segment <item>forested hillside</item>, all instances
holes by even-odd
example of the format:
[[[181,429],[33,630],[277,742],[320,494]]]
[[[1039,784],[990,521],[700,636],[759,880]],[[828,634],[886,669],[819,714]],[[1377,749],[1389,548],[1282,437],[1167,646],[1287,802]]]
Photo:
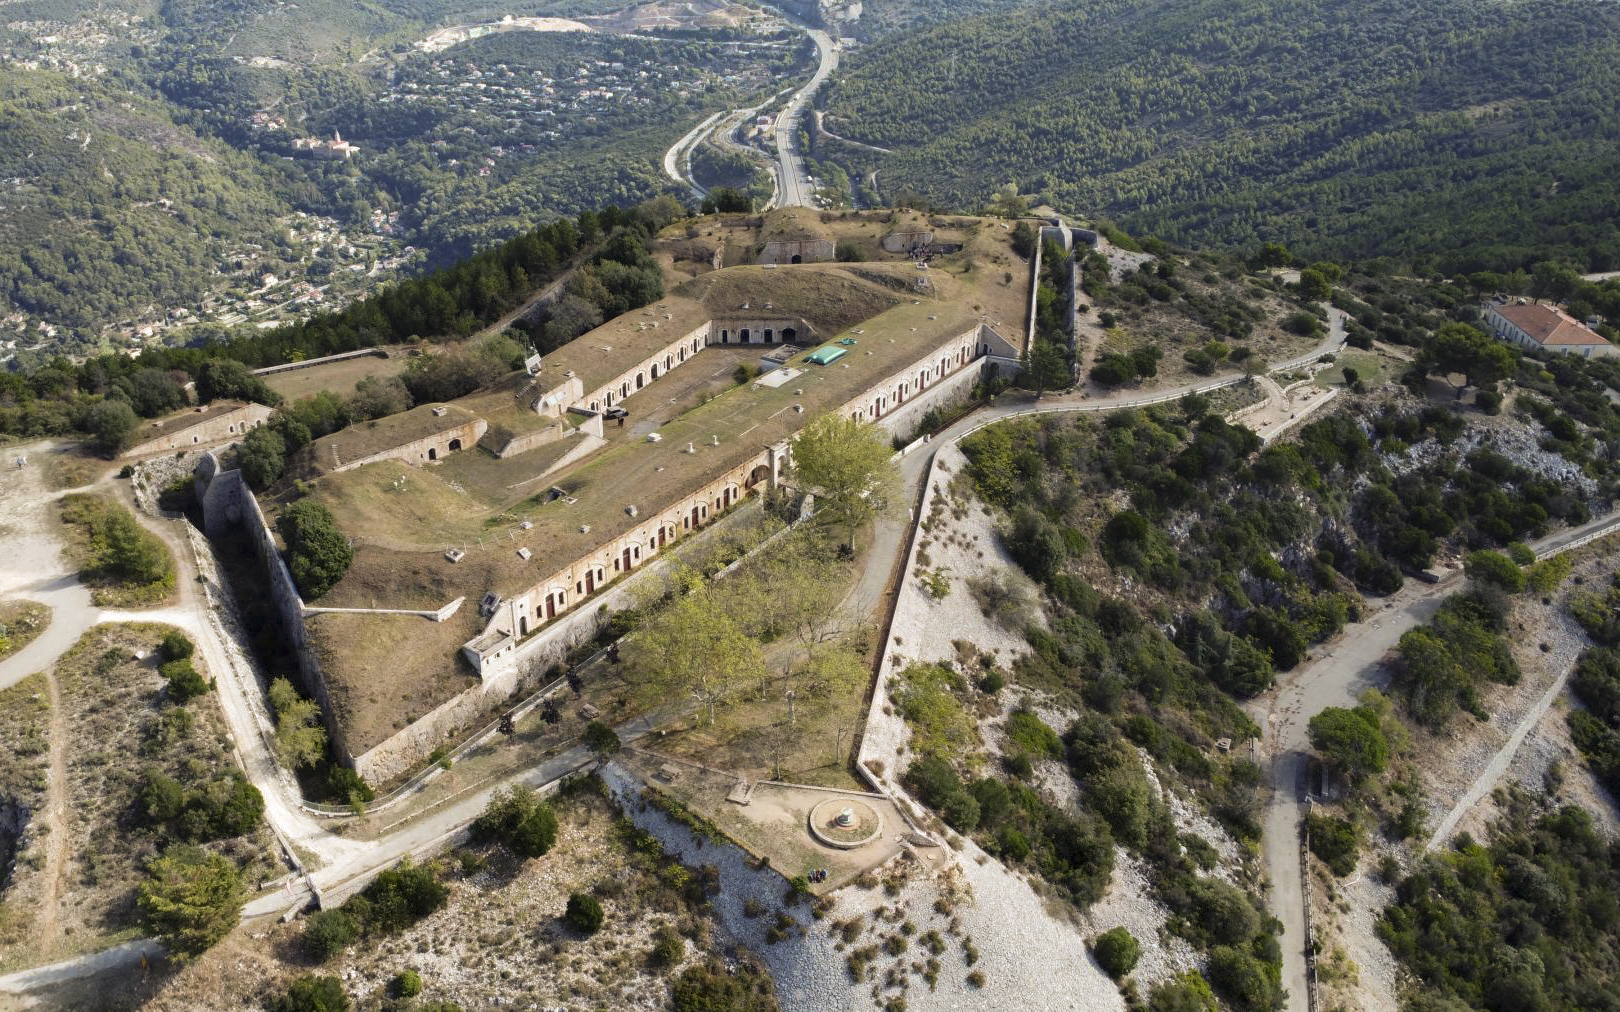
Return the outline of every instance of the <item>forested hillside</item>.
[[[0,307],[9,302],[25,310],[48,312],[53,321],[71,327],[100,327],[142,302],[170,303],[195,298],[207,285],[228,245],[247,234],[264,241],[288,206],[276,194],[285,182],[280,168],[246,156],[175,123],[160,104],[93,82],[42,71],[0,78],[0,272]]]
[[[824,142],[825,151],[866,172],[877,167],[886,196],[911,191],[945,207],[982,207],[1007,180],[1073,213],[1113,216],[1132,229],[1203,246],[1282,241],[1314,258],[1394,257],[1454,270],[1502,267],[1565,255],[1590,271],[1620,264],[1620,174],[1620,6],[1576,0],[1540,0],[1510,5],[1464,2],[1436,5],[1330,0],[1062,0],[891,37],[847,59],[847,72],[826,97],[829,131],[894,151],[885,156]]]

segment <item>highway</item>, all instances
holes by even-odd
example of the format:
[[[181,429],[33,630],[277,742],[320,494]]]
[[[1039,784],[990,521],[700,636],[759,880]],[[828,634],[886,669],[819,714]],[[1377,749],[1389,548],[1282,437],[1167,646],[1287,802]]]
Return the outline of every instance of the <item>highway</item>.
[[[804,85],[793,93],[786,106],[775,118],[772,130],[777,155],[773,178],[776,192],[766,207],[811,206],[811,192],[796,137],[809,102],[837,65],[838,48],[826,32],[801,25],[818,49],[818,70]],[[690,176],[691,152],[707,138],[737,150],[748,150],[730,140],[738,127],[775,101],[775,96],[762,105],[747,109],[723,110],[710,115],[690,130],[667,151],[663,160],[664,173],[674,181],[685,185],[697,199],[706,196],[707,191]]]
[[[813,193],[808,184],[801,153],[797,149],[797,133],[809,102],[837,65],[837,48],[827,33],[817,29],[806,29],[818,49],[819,65],[817,71],[806,85],[797,91],[777,118],[773,129],[777,151],[777,207],[812,206],[809,198]]]

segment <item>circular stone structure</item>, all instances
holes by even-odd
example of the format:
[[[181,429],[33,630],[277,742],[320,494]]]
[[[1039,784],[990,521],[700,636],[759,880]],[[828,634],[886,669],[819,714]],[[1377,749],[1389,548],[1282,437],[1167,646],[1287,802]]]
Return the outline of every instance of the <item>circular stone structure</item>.
[[[871,806],[851,796],[822,801],[812,809],[809,818],[809,829],[815,840],[832,847],[848,850],[858,848],[879,838],[882,832],[881,817]]]

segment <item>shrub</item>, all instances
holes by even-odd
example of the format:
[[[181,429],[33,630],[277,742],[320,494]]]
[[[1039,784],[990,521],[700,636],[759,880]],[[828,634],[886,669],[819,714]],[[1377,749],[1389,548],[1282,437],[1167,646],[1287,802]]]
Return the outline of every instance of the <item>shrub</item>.
[[[526,857],[539,857],[547,853],[555,843],[558,827],[554,812],[532,789],[522,785],[516,785],[507,791],[496,790],[484,812],[470,825],[473,838],[497,840],[519,855]]]
[[[979,680],[978,685],[981,691],[989,695],[995,695],[1005,687],[1005,678],[999,671],[991,670]]]
[[[612,728],[599,721],[591,721],[584,730],[582,738],[585,745],[592,750],[600,754],[607,755],[614,754],[621,750],[622,744],[620,738]]]
[[[571,894],[567,902],[564,918],[568,924],[584,934],[592,934],[601,929],[605,921],[605,914],[599,902],[589,894],[576,892]]]
[[[289,569],[305,601],[319,599],[344,576],[352,562],[354,553],[347,537],[338,529],[335,518],[326,507],[311,499],[303,499],[290,506],[277,521],[277,528],[287,545]]]
[[[448,900],[448,891],[426,867],[413,865],[406,859],[397,866],[383,872],[357,896],[343,906],[363,932],[395,933],[442,908]]]
[[[1133,970],[1140,956],[1140,944],[1125,927],[1117,927],[1098,936],[1093,945],[1093,952],[1100,966],[1115,980],[1125,977]]]
[[[1306,825],[1311,852],[1324,862],[1338,877],[1344,877],[1354,871],[1358,858],[1358,835],[1353,824],[1343,819],[1330,816],[1312,814],[1307,816]]]
[[[189,638],[179,631],[170,631],[164,635],[160,645],[160,651],[164,661],[175,661],[192,657],[195,651],[195,645]]]
[[[1328,707],[1311,717],[1308,723],[1309,735],[1312,746],[1327,763],[1358,781],[1370,774],[1380,774],[1386,768],[1389,756],[1388,742],[1381,730],[1377,713],[1368,706],[1354,708]]]
[[[335,796],[346,801],[358,800],[363,803],[375,800],[375,791],[354,771],[344,766],[331,766],[327,776],[327,786]]]
[[[1028,754],[1060,760],[1064,757],[1064,747],[1058,734],[1033,713],[1026,710],[1018,710],[1009,715],[1006,724],[1007,737]]]
[[[159,668],[160,673],[167,683],[167,690],[171,699],[178,704],[183,705],[193,699],[207,693],[210,688],[209,684],[194,667],[189,659],[170,660]]]
[[[415,970],[407,969],[402,971],[395,977],[393,982],[395,991],[398,996],[404,998],[412,998],[420,994],[423,984],[421,977]]]
[[[300,939],[301,946],[306,955],[317,963],[324,963],[338,955],[358,938],[359,930],[352,916],[341,908],[317,911],[307,918]]]
[[[659,928],[655,933],[655,942],[649,956],[650,963],[656,967],[668,967],[679,963],[685,954],[685,940],[674,930],[666,925]]]
[[[964,792],[951,795],[941,807],[941,814],[945,822],[953,829],[964,834],[971,833],[978,825],[980,818],[980,806],[972,796]]]
[[[230,858],[187,845],[174,845],[148,864],[146,879],[139,888],[137,903],[147,930],[151,931],[180,959],[198,955],[225,937],[239,923],[244,894],[238,870]]]
[[[1000,855],[1005,861],[1018,862],[1025,860],[1031,852],[1031,847],[1027,838],[1020,830],[1013,826],[1004,826],[997,836],[997,843]]]
[[[673,988],[672,1012],[776,1012],[777,1007],[771,978],[751,965],[743,964],[732,974],[722,962],[712,959],[706,963],[690,967],[682,973]]]
[[[346,1012],[352,1006],[339,978],[331,976],[304,975],[293,982],[284,996],[274,1003],[275,1012]]]

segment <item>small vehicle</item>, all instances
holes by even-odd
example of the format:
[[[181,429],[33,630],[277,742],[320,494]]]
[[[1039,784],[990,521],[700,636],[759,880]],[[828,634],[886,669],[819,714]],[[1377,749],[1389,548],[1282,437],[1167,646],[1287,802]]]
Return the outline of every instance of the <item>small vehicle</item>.
[[[629,413],[627,410],[621,407],[610,407],[604,413],[604,417],[610,419],[620,419],[627,418]]]

